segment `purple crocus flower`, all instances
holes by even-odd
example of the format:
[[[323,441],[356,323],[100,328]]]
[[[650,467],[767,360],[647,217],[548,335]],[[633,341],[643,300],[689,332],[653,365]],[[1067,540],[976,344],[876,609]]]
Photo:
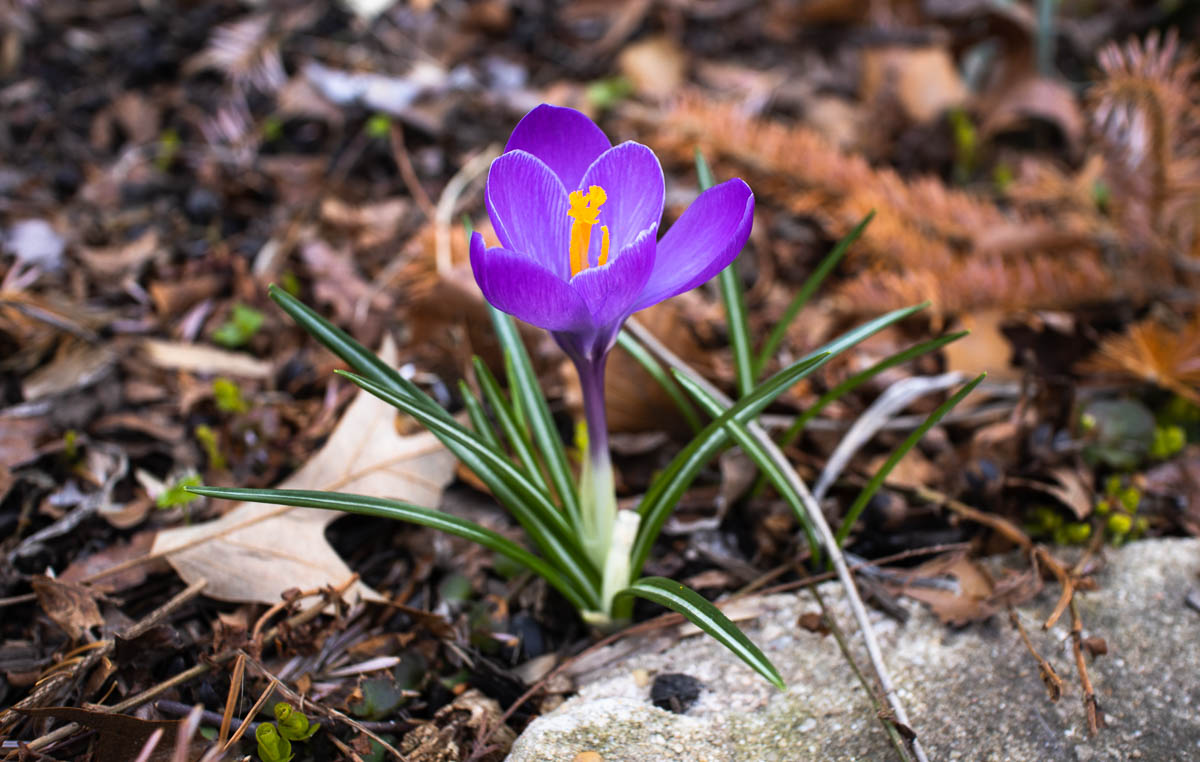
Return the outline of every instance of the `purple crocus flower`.
[[[485,192],[487,209],[501,246],[488,249],[479,233],[473,234],[470,248],[473,273],[486,299],[498,309],[550,332],[579,370],[588,427],[589,452],[580,489],[586,515],[591,491],[612,492],[603,397],[604,361],[624,321],[635,312],[693,288],[710,279],[732,261],[749,238],[755,200],[748,186],[737,178],[704,191],[660,240],[657,235],[664,204],[664,176],[659,162],[650,149],[633,141],[614,146],[593,122],[576,110],[542,104],[527,114],[516,127],[503,154],[492,163]],[[600,515],[592,530],[604,535],[595,553],[606,553],[613,521]]]

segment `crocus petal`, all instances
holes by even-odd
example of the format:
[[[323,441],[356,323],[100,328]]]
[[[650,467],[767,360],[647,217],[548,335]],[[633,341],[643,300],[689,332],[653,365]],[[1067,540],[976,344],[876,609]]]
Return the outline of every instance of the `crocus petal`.
[[[471,239],[470,258],[474,276],[487,301],[500,310],[532,325],[551,331],[588,332],[592,323],[590,313],[582,297],[566,282],[547,269],[520,253],[501,248],[486,249],[481,233],[475,232]]]
[[[616,251],[625,248],[645,230],[661,221],[665,191],[664,175],[660,163],[651,150],[644,145],[630,141],[614,147],[600,155],[588,169],[582,179],[581,188],[586,189],[593,185],[603,187],[608,201],[602,207],[598,223],[609,226],[611,238],[611,250]]]
[[[701,194],[658,243],[653,272],[636,303],[635,311],[652,305],[697,286],[713,277],[736,257],[748,239],[753,219],[754,197],[749,187],[741,180],[736,178],[713,187]]]
[[[569,276],[569,241],[570,219],[567,215],[568,205],[567,193],[556,175],[541,160],[526,152],[518,150],[503,154],[492,162],[485,191],[485,203],[496,234],[504,248],[525,254],[565,281]]]
[[[588,268],[571,279],[571,286],[580,294],[590,310],[592,322],[602,328],[615,328],[630,314],[654,267],[657,225],[653,224],[639,235],[604,266]]]
[[[531,111],[516,125],[504,151],[523,150],[539,158],[558,176],[569,191],[577,189],[586,170],[599,155],[610,148],[611,143],[601,130],[587,116],[573,109],[542,104]]]

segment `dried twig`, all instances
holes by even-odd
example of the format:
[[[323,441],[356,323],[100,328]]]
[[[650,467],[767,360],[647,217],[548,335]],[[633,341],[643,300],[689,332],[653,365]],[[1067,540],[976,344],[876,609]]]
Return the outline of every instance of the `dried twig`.
[[[1083,699],[1090,734],[1095,736],[1104,723],[1087,668],[1083,651],[1082,622],[1075,602],[1073,598],[1069,606],[1072,620],[1071,636],[1074,655],[1083,693]]]
[[[1063,690],[1063,683],[1051,664],[1037,651],[1014,608],[1009,606],[1009,620],[1018,631],[1027,649],[1037,662],[1042,680],[1046,687],[1050,700],[1055,703],[1061,698]]]

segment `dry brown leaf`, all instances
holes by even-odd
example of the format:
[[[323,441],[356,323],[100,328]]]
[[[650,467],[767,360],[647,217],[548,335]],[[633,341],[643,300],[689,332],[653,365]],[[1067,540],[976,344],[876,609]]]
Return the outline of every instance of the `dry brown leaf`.
[[[969,93],[949,52],[941,47],[916,48],[899,46],[886,46],[865,51],[862,63],[861,95],[864,102],[872,102],[885,91],[893,92],[909,118],[917,123],[923,123],[939,116],[949,109],[966,103]]]
[[[1077,155],[1084,137],[1085,121],[1076,96],[1067,85],[1059,81],[1037,76],[1031,72],[1029,76],[1022,77],[992,98],[985,101],[990,106],[981,124],[980,131],[985,136],[990,137],[1002,132],[1019,127],[1030,118],[1040,119],[1055,125],[1061,131],[1070,154]]]
[[[37,718],[53,718],[63,722],[76,722],[97,732],[96,757],[97,762],[124,762],[137,759],[153,733],[159,730],[163,732],[162,738],[148,758],[149,762],[172,762],[177,758],[174,753],[177,732],[184,726],[184,720],[147,720],[106,711],[63,706],[17,709],[23,714]],[[199,737],[190,742],[186,759],[196,759],[210,743],[203,738]]]
[[[1053,497],[1070,509],[1078,520],[1082,520],[1091,514],[1094,506],[1092,491],[1081,474],[1071,467],[1062,467],[1051,471],[1052,475],[1057,483],[1053,484],[1030,479],[1018,478],[1011,478],[1006,481],[1009,485],[1023,487],[1044,493]]]
[[[225,375],[243,378],[269,378],[273,371],[272,364],[244,354],[222,350],[206,345],[150,339],[141,342],[141,349],[151,364],[161,368],[210,375]]]
[[[277,603],[289,588],[313,589],[344,583],[352,573],[324,538],[325,527],[343,514],[331,511],[242,503],[216,521],[159,532],[152,552],[166,555],[167,561],[188,584],[206,578],[205,595],[226,601]],[[396,410],[366,392],[359,392],[324,446],[298,472],[277,486],[282,489],[318,489],[389,497],[428,507],[437,507],[443,488],[452,478],[456,459],[429,433],[401,437],[395,429]],[[386,340],[380,356],[391,365],[396,360],[395,344]],[[352,600],[360,596],[379,597],[360,582],[347,595]]]
[[[988,618],[999,609],[991,600],[994,589],[992,581],[977,563],[960,552],[934,559],[916,568],[912,572],[914,579],[949,576],[957,582],[958,589],[954,591],[909,584],[896,591],[927,604],[944,624],[957,627]]]
[[[80,640],[88,629],[103,625],[104,620],[91,593],[78,584],[70,583],[38,574],[32,579],[31,584],[44,613],[66,632],[73,642]]]
[[[622,73],[632,82],[635,93],[653,98],[666,98],[674,94],[684,81],[687,65],[687,55],[668,37],[654,37],[637,41],[626,47],[618,57],[618,65]]]

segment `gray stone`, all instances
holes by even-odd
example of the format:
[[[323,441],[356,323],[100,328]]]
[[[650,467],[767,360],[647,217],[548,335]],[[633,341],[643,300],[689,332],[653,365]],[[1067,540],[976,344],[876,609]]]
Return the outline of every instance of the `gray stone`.
[[[1189,592],[1200,586],[1200,539],[1170,539],[1141,542],[1105,552],[1107,565],[1097,576],[1099,589],[1078,597],[1085,635],[1105,638],[1109,653],[1089,661],[1089,673],[1108,727],[1090,738],[1068,634],[1069,614],[1049,633],[1039,629],[1060,592],[1053,584],[1019,612],[1039,652],[1051,662],[1067,688],[1060,702],[1050,702],[1036,665],[1004,615],[958,630],[947,628],[922,607],[906,602],[913,615],[904,626],[876,615],[876,629],[894,680],[920,739],[932,760],[1200,760],[1200,613],[1184,604]],[[509,762],[571,762],[584,751],[598,754],[606,762],[746,762],[895,759],[868,700],[833,640],[796,626],[801,613],[820,610],[809,593],[758,598],[754,618],[741,622],[747,633],[773,660],[790,687],[779,693],[706,636],[648,637],[611,648],[609,661],[590,659],[592,674],[579,677],[580,694],[531,724],[513,747]],[[651,706],[649,677],[668,672],[687,673],[707,687],[690,710],[680,716]],[[852,618],[836,584],[820,588],[844,630],[852,630]],[[850,645],[860,664],[868,664],[857,636]]]

